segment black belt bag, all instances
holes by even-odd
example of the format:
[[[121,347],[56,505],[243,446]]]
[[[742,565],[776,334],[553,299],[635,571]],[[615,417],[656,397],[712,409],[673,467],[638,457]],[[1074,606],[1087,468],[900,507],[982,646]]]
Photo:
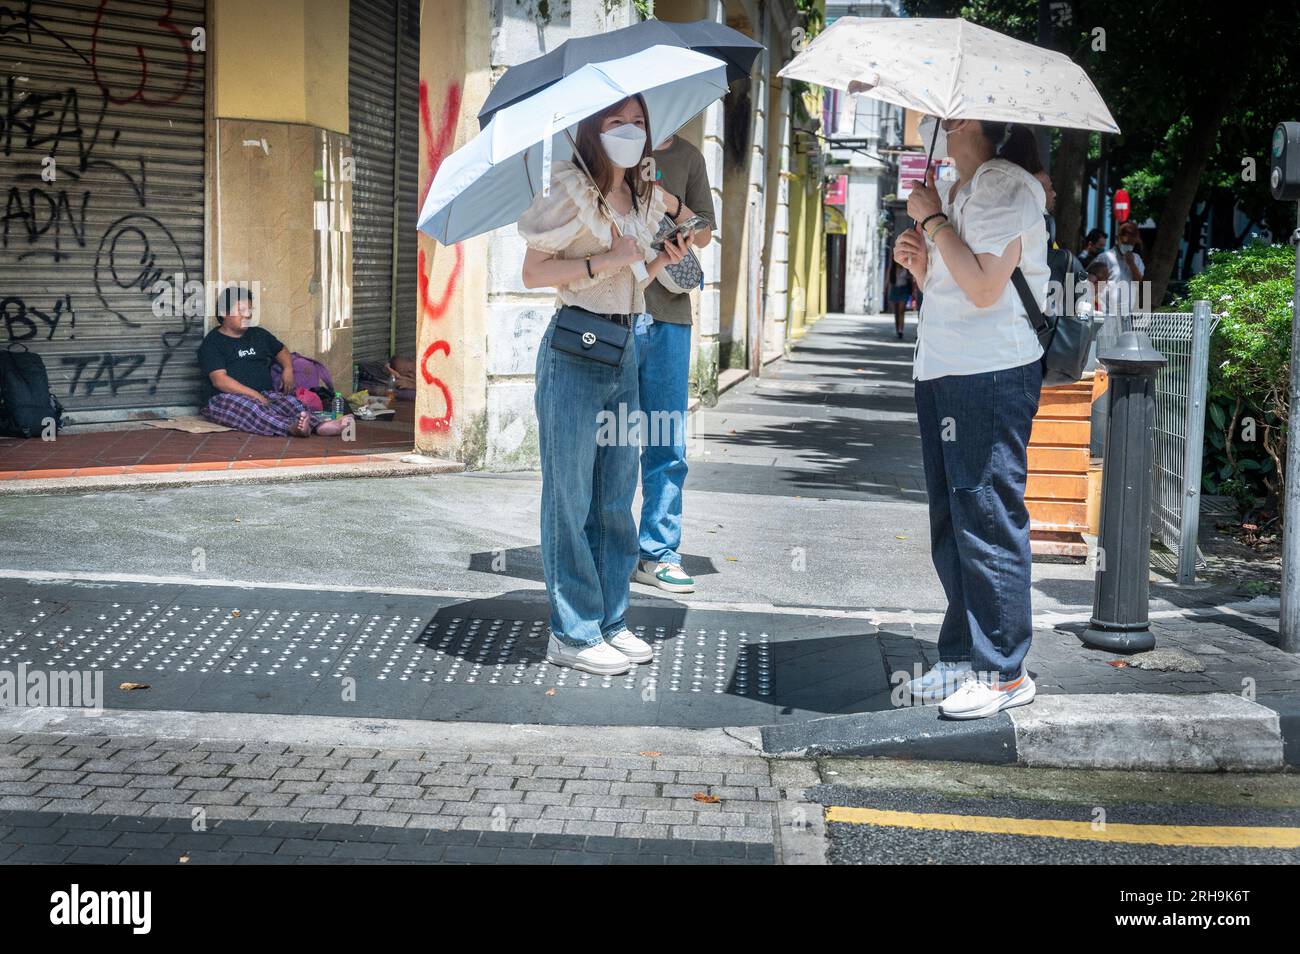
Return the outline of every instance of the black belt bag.
[[[1079,318],[1069,315],[1058,316],[1050,319],[1042,313],[1019,267],[1012,272],[1012,281],[1027,312],[1027,319],[1033,328],[1044,351],[1042,360],[1043,372],[1042,386],[1054,386],[1077,383],[1085,372],[1096,327],[1091,318]]]
[[[624,351],[631,337],[630,316],[616,316],[628,319],[629,325],[620,324],[615,318],[607,318],[575,306],[563,305],[556,314],[550,345],[553,349],[613,367],[617,367],[622,363]]]

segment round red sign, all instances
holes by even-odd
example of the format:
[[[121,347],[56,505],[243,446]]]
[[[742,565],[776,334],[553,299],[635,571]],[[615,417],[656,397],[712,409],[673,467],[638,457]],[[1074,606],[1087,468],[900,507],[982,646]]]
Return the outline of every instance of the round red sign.
[[[1128,220],[1130,212],[1130,200],[1127,191],[1123,189],[1116,190],[1113,202],[1114,213],[1117,222],[1123,222]]]

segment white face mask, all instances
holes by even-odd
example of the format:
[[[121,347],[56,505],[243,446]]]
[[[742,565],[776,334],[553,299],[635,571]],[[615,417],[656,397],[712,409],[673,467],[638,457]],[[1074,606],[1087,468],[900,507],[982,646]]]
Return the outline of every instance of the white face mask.
[[[932,116],[925,116],[919,121],[918,129],[922,142],[923,147],[928,155],[931,142],[936,130],[938,126],[938,136],[934,146],[933,159],[941,159],[949,157],[948,149],[947,134],[937,118]]]
[[[626,123],[601,134],[600,137],[602,145],[611,162],[616,166],[623,169],[635,167],[640,161],[644,150],[646,135],[644,130],[630,123]]]
[[[1120,243],[1118,246],[1119,251],[1124,254],[1126,254],[1132,251],[1134,247],[1132,244],[1124,243]]]

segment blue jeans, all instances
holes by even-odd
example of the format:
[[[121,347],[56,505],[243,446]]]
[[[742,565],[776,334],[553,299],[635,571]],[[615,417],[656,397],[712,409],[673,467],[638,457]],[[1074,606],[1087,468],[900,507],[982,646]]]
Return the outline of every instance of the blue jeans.
[[[974,671],[1007,680],[1018,678],[1032,638],[1030,525],[1024,500],[1027,472],[1027,447],[1033,418],[1038,408],[1042,375],[1038,360],[1021,367],[969,375],[952,375],[914,383],[929,503],[932,559],[949,602],[937,644],[941,661],[970,661]]]
[[[643,502],[639,527],[639,559],[680,565],[679,547],[681,538],[682,496],[688,469],[686,459],[686,423],[688,399],[691,325],[646,321],[638,323],[636,332],[640,406],[647,419],[640,458]]]
[[[543,567],[551,609],[551,630],[559,641],[576,646],[592,646],[623,627],[636,555],[636,530],[631,511],[637,476],[637,445],[624,439],[597,442],[603,411],[625,419],[638,409],[635,343],[630,338],[618,368],[551,349],[554,321],[543,336],[537,355],[535,405],[539,427],[539,447],[542,467],[541,540]]]

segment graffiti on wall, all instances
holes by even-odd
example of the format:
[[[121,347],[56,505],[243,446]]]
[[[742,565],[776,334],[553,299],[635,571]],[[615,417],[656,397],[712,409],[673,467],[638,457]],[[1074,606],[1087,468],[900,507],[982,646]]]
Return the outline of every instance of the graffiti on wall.
[[[435,291],[431,287],[430,263],[426,259],[425,251],[421,248],[418,258],[418,282],[421,323],[433,322],[435,339],[424,350],[419,363],[420,371],[425,384],[437,390],[443,398],[443,411],[442,415],[419,415],[418,426],[422,433],[447,432],[453,419],[453,402],[450,388],[430,368],[431,361],[438,355],[450,360],[452,350],[449,342],[437,336],[437,324],[446,314],[463,271],[463,250],[461,244],[453,245],[454,263],[441,288]],[[420,81],[420,116],[426,151],[428,179],[420,191],[422,203],[440,165],[450,150],[459,116],[462,88],[453,82],[443,99],[440,124],[437,129],[433,128],[429,89],[425,80]]]
[[[191,267],[163,211],[152,209],[148,156],[121,143],[121,131],[113,128],[116,108],[128,104],[136,112],[175,103],[199,84],[192,33],[174,21],[171,1],[158,4],[158,14],[135,29],[157,33],[136,48],[133,60],[115,56],[110,69],[99,62],[105,55],[101,35],[110,0],[100,0],[89,37],[70,31],[59,21],[45,22],[29,1],[0,6],[0,262],[32,268],[59,266],[52,274],[67,276],[65,288],[54,278],[40,292],[0,295],[0,342],[70,342],[76,340],[78,315],[111,318],[106,336],[123,342],[120,348],[62,356],[66,396],[79,397],[138,388],[153,394],[175,352],[202,331],[201,319],[182,312],[168,319],[162,331],[150,316],[154,285],[163,278],[190,276]],[[65,67],[60,85],[34,89],[24,63],[48,55],[52,45]],[[106,212],[123,212],[123,196],[131,210],[102,224]],[[142,344],[156,333],[154,347]]]

